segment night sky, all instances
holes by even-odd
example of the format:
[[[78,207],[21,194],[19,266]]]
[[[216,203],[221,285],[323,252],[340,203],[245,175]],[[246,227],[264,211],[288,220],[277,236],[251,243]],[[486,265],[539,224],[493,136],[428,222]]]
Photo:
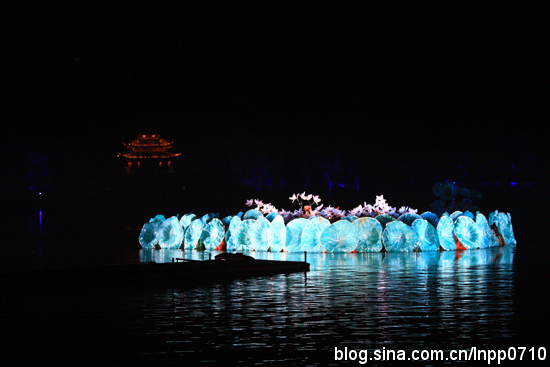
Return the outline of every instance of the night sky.
[[[284,9],[229,5],[215,9],[177,10],[164,6],[152,7],[115,3],[109,8],[80,7],[60,10],[47,6],[11,16],[3,35],[2,104],[3,135],[2,190],[6,195],[35,195],[39,190],[56,197],[72,194],[86,196],[113,186],[124,165],[115,155],[126,151],[122,144],[141,134],[157,134],[176,143],[171,151],[184,153],[177,165],[177,187],[185,186],[203,198],[213,189],[239,202],[256,195],[275,201],[305,190],[326,195],[341,190],[340,201],[347,197],[374,202],[376,193],[397,197],[425,193],[430,201],[433,183],[446,180],[487,192],[482,182],[544,183],[548,175],[547,133],[543,131],[549,117],[548,25],[539,9],[505,8],[496,9],[435,7],[429,10],[397,5],[360,12],[348,8],[321,12],[314,8]],[[413,197],[411,206],[427,200]],[[401,201],[392,205],[410,205]]]

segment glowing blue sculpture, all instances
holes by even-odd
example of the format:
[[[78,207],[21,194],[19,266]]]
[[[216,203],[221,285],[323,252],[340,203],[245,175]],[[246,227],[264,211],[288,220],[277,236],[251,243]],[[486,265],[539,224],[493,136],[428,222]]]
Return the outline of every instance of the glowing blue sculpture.
[[[204,227],[204,222],[199,218],[197,218],[191,222],[191,223],[187,228],[184,233],[184,249],[193,249],[197,246]]]
[[[494,219],[500,233],[504,239],[506,245],[515,244],[515,237],[512,230],[510,218],[506,213],[498,213]]]
[[[387,223],[383,233],[383,244],[388,252],[412,252],[418,245],[418,236],[414,230],[411,227],[400,221],[395,221],[393,222]]]
[[[201,233],[200,239],[200,243],[204,246],[205,250],[210,251],[215,249],[222,244],[224,239],[225,231],[223,224],[220,220],[216,218],[212,218],[208,224],[204,227]]]
[[[412,226],[413,222],[418,219],[421,219],[421,216],[416,214],[407,212],[401,215],[397,218],[397,220],[402,222],[408,225],[408,226]]]
[[[487,220],[485,216],[480,213],[476,213],[476,223],[481,233],[481,239],[480,248],[485,248],[498,246],[498,243],[495,238],[493,233],[490,228]]]
[[[466,216],[472,219],[473,221],[474,217],[473,213],[471,213],[468,209],[465,213],[464,211],[464,216]]]
[[[262,216],[256,219],[258,226],[251,227],[251,231],[250,235],[252,243],[254,250],[259,251],[266,251],[270,248],[268,236],[270,226],[270,222]]]
[[[512,245],[516,245],[517,243],[513,230],[513,228],[511,219],[511,215],[512,214],[508,213],[507,214],[509,220],[508,224],[509,224],[510,233],[511,237],[510,236],[511,241],[510,244]]]
[[[186,230],[193,220],[197,219],[196,215],[193,213],[189,213],[185,215],[180,219],[180,223],[184,231]]]
[[[382,226],[382,227],[384,230],[387,224],[387,223],[395,221],[396,219],[386,214],[381,214],[375,217],[375,219],[379,221],[379,222]]]
[[[435,213],[428,211],[426,212],[425,212],[420,215],[422,219],[426,220],[436,229],[439,221],[439,218]]]
[[[358,231],[358,244],[355,251],[362,252],[378,252],[382,250],[383,246],[382,239],[382,235],[383,231],[382,226],[376,219],[368,217],[362,217],[352,223]]]
[[[253,251],[254,249],[253,241],[251,237],[253,232],[257,232],[260,231],[258,223],[253,219],[245,219],[239,224],[234,235],[235,239],[235,248],[237,252],[249,251]]]
[[[270,222],[272,222],[278,214],[279,213],[273,212],[269,214],[266,217],[266,219]]]
[[[346,252],[348,253],[352,251],[357,247],[359,239],[358,231],[354,225],[348,221],[344,220],[339,220],[323,230],[321,237],[321,244],[326,251],[331,253],[338,252]]]
[[[183,240],[184,234],[183,229],[181,226],[177,217],[173,216],[165,220],[160,229],[159,234],[159,238],[158,242],[161,248],[166,249],[176,249],[180,248]]]
[[[454,238],[454,224],[452,219],[447,215],[443,215],[440,219],[437,228],[438,236],[441,247],[445,250],[452,251],[456,250],[456,246]]]
[[[489,222],[489,227],[493,225],[493,223],[495,223],[496,216],[498,215],[498,210],[494,210],[496,211],[489,213],[489,218],[487,219]]]
[[[263,214],[259,211],[255,209],[250,209],[244,214],[242,219],[244,220],[249,219],[256,219],[260,217],[263,217]]]
[[[235,239],[234,235],[238,226],[241,222],[242,221],[240,217],[239,216],[235,216],[231,218],[229,226],[226,232],[225,238],[227,250],[228,251],[230,252],[236,249],[235,243]]]
[[[286,229],[282,215],[277,215],[271,222],[269,229],[268,236],[268,242],[270,245],[270,250],[273,252],[279,252],[285,250],[286,238]]]
[[[150,219],[150,222],[152,222],[156,220],[161,220],[159,221],[164,222],[166,219],[164,215],[160,214],[157,215],[153,218]]]
[[[227,251],[348,252],[377,252],[385,248],[391,252],[427,251],[487,248],[500,245],[516,245],[510,213],[491,212],[488,219],[478,211],[475,216],[469,211],[456,211],[451,214],[445,213],[440,218],[432,212],[425,212],[421,216],[409,211],[395,219],[395,208],[384,206],[373,210],[387,214],[380,214],[376,218],[349,216],[331,224],[327,218],[339,218],[343,212],[338,210],[315,212],[318,214],[307,219],[294,216],[305,216],[301,211],[289,212],[282,210],[280,215],[274,211],[265,216],[257,209],[219,219],[219,213],[209,213],[199,218],[193,213],[186,214],[179,221],[175,216],[164,220],[160,213],[143,226],[139,236],[140,245],[144,248],[151,248],[211,250],[220,249],[225,240]],[[453,194],[453,184],[443,184],[435,187],[436,191],[448,195]],[[362,212],[359,207],[351,211],[360,215],[369,215],[373,212],[367,204]],[[276,209],[269,204],[267,212]],[[496,229],[491,224],[497,227],[499,234],[493,233]]]
[[[454,232],[457,238],[463,246],[467,249],[475,249],[481,247],[482,237],[482,233],[476,223],[472,219],[465,215],[461,215],[463,216],[458,217],[454,225]]]
[[[299,252],[303,251],[301,247],[301,237],[304,226],[307,224],[308,220],[303,218],[298,218],[289,222],[286,227],[286,244],[285,242],[286,251],[291,252]]]
[[[156,232],[157,230],[153,224],[154,223],[145,223],[140,233],[139,238],[139,242],[142,247],[147,249],[154,248],[158,243],[158,237]]]
[[[151,219],[149,223],[154,227],[155,234],[158,238],[159,235],[159,232],[162,225],[166,219],[161,219],[165,217],[162,215],[158,215]]]
[[[321,234],[327,227],[331,225],[330,221],[328,219],[318,216],[310,218],[303,228],[301,239],[302,249],[308,252],[322,252],[325,250],[321,244],[320,239]]]
[[[208,224],[212,218],[210,215],[211,214],[205,214],[205,215],[201,217],[201,221],[202,220],[204,225]]]
[[[225,228],[228,228],[231,220],[232,218],[233,217],[229,215],[222,219],[222,222]]]
[[[424,252],[427,251],[437,251],[440,245],[439,242],[439,238],[437,232],[435,228],[431,223],[424,219],[418,219],[413,222],[412,227],[418,235],[419,241],[420,250]]]
[[[456,219],[464,214],[464,213],[458,210],[456,211],[451,214],[450,213],[450,218],[454,221],[452,222],[456,221]]]

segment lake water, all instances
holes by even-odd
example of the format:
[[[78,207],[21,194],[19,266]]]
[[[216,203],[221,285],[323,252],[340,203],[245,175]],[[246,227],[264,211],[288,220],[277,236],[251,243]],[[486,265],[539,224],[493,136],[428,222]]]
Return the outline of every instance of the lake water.
[[[475,348],[482,349],[534,348],[535,360],[548,348],[548,302],[544,296],[546,262],[538,258],[536,253],[525,253],[517,234],[519,246],[459,252],[339,254],[306,254],[311,266],[310,272],[252,278],[221,282],[189,289],[187,279],[180,279],[171,287],[108,287],[101,289],[59,289],[49,292],[6,294],[2,296],[1,321],[4,338],[2,345],[4,359],[18,365],[196,365],[257,365],[338,366],[343,364],[360,365],[359,354],[349,353],[367,350],[367,358],[383,357],[394,358],[390,353],[403,350],[406,358],[412,357],[413,350],[442,351],[447,359],[454,350]],[[174,250],[141,250],[125,242],[126,236],[112,237],[121,243],[115,252],[93,236],[80,241],[92,247],[79,254],[78,259],[88,254],[86,263],[154,261],[164,262],[176,257],[207,259],[208,253]],[[32,259],[31,264],[22,268],[52,268],[70,261],[65,257],[56,257],[50,248],[69,249],[73,241],[57,241],[51,237],[30,236],[25,243],[24,253]],[[305,255],[257,252],[249,254],[257,258],[280,260],[303,260]],[[416,365],[457,365],[452,360],[440,361],[420,361]],[[532,354],[527,352],[515,365],[532,365]],[[366,365],[399,365],[403,362],[369,360]],[[45,254],[39,261],[37,253]]]
[[[459,349],[474,346],[484,348],[511,343],[517,335],[511,325],[514,318],[514,282],[513,249],[509,248],[454,253],[368,254],[307,254],[312,270],[306,274],[284,275],[239,281],[193,290],[164,293],[165,306],[173,305],[172,323],[166,323],[162,315],[152,313],[151,318],[157,320],[157,333],[168,343],[174,343],[173,356],[195,360],[221,362],[227,357],[216,357],[222,350],[224,355],[261,365],[276,362],[304,365],[310,364],[339,365],[334,359],[335,348],[352,350],[401,349],[409,351],[427,349]],[[257,253],[255,257],[260,258],[295,260],[303,260],[303,254],[279,254]],[[160,260],[177,254],[148,251],[142,251],[142,258]]]

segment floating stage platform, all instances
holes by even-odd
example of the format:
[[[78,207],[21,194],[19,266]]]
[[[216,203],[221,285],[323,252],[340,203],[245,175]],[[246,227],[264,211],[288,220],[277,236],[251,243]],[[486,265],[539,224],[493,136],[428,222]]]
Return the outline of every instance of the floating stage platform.
[[[310,271],[310,264],[306,262],[294,261],[258,260],[254,259],[208,260],[202,261],[182,259],[173,259],[173,263],[147,263],[112,265],[49,271],[0,274],[0,287],[5,291],[30,290],[34,291],[68,287],[91,287],[95,286],[106,287],[121,285],[125,286],[170,285],[184,288],[197,286],[215,282],[223,282],[238,279],[260,276],[306,272]]]

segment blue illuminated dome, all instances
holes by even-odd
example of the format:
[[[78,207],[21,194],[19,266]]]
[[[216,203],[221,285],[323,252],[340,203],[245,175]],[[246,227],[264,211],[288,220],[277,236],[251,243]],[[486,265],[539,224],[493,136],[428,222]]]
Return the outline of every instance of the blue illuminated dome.
[[[192,213],[186,214],[179,220],[175,217],[166,218],[159,214],[143,225],[139,238],[140,246],[147,249],[157,248],[239,252],[260,251],[283,252],[376,252],[385,251],[392,252],[473,250],[497,246],[517,245],[510,214],[496,211],[490,213],[488,219],[478,211],[475,216],[469,211],[455,211],[449,215],[446,211],[440,218],[434,212],[426,212],[421,215],[415,214],[416,210],[406,212],[397,218],[396,209],[386,204],[381,195],[377,199],[382,205],[375,211],[370,205],[359,206],[350,211],[341,210],[328,206],[323,209],[318,208],[309,214],[301,210],[290,212],[282,210],[278,211],[270,204],[270,211],[260,207],[219,219],[219,214],[210,213],[199,217]],[[453,195],[454,185],[443,185],[441,195]],[[265,218],[262,212],[269,213]],[[373,218],[375,214],[382,213]]]
[[[303,250],[309,252],[322,252],[325,250],[321,243],[321,234],[327,227],[331,225],[329,220],[322,217],[316,216],[309,219],[305,225],[302,232],[301,241]]]
[[[156,230],[155,226],[151,223],[145,223],[142,228],[141,232],[139,236],[139,241],[140,245],[144,248],[154,248],[154,247],[158,242],[158,238],[156,234]]]
[[[261,216],[256,219],[258,226],[256,227],[252,227],[251,237],[253,245],[254,250],[259,251],[266,251],[270,248],[269,241],[269,235],[270,223],[265,217]]]
[[[210,222],[204,227],[201,233],[200,240],[201,244],[205,247],[205,250],[210,251],[215,249],[222,244],[225,234],[225,229],[223,224],[220,220],[216,218],[212,218]]]
[[[176,249],[180,248],[183,240],[184,234],[183,228],[181,226],[177,217],[173,216],[165,220],[160,229],[159,234],[159,244],[161,248],[166,249]]]
[[[225,239],[227,248],[227,251],[232,251],[236,249],[235,245],[235,241],[236,239],[234,235],[238,226],[241,222],[241,218],[237,215],[231,218],[228,229],[227,230],[225,235]]]
[[[270,245],[270,251],[275,252],[279,252],[285,250],[286,234],[286,229],[282,215],[276,215],[272,221],[269,228],[268,237],[268,241]]]
[[[197,246],[204,227],[204,222],[199,218],[197,218],[191,222],[191,223],[187,228],[184,233],[184,249],[193,249]]]
[[[323,230],[321,237],[321,243],[325,250],[332,253],[341,252],[349,252],[354,251],[358,244],[359,236],[357,229],[353,224],[346,220],[339,220]]]
[[[437,229],[439,240],[441,247],[445,250],[456,250],[456,246],[454,238],[454,224],[452,219],[447,215],[443,215],[440,219],[438,224]]]
[[[419,245],[421,251],[434,251],[438,250],[440,246],[439,239],[437,231],[431,223],[426,220],[422,219],[418,219],[413,222],[412,227],[418,235]]]
[[[253,219],[245,219],[239,224],[234,235],[235,237],[235,248],[237,252],[254,251],[254,240],[252,239],[253,233],[260,231],[259,224]]]
[[[308,220],[303,218],[298,218],[289,222],[286,227],[286,244],[285,242],[286,251],[291,252],[300,252],[304,251],[301,246],[301,242],[302,232],[305,226],[308,222]]]
[[[395,221],[387,224],[383,234],[383,240],[384,246],[388,252],[410,252],[416,249],[418,245],[418,235],[410,226],[400,221]]]
[[[383,249],[382,236],[383,231],[382,226],[376,219],[368,217],[362,217],[352,223],[356,228],[358,232],[358,244],[355,251],[362,252],[379,252]]]

